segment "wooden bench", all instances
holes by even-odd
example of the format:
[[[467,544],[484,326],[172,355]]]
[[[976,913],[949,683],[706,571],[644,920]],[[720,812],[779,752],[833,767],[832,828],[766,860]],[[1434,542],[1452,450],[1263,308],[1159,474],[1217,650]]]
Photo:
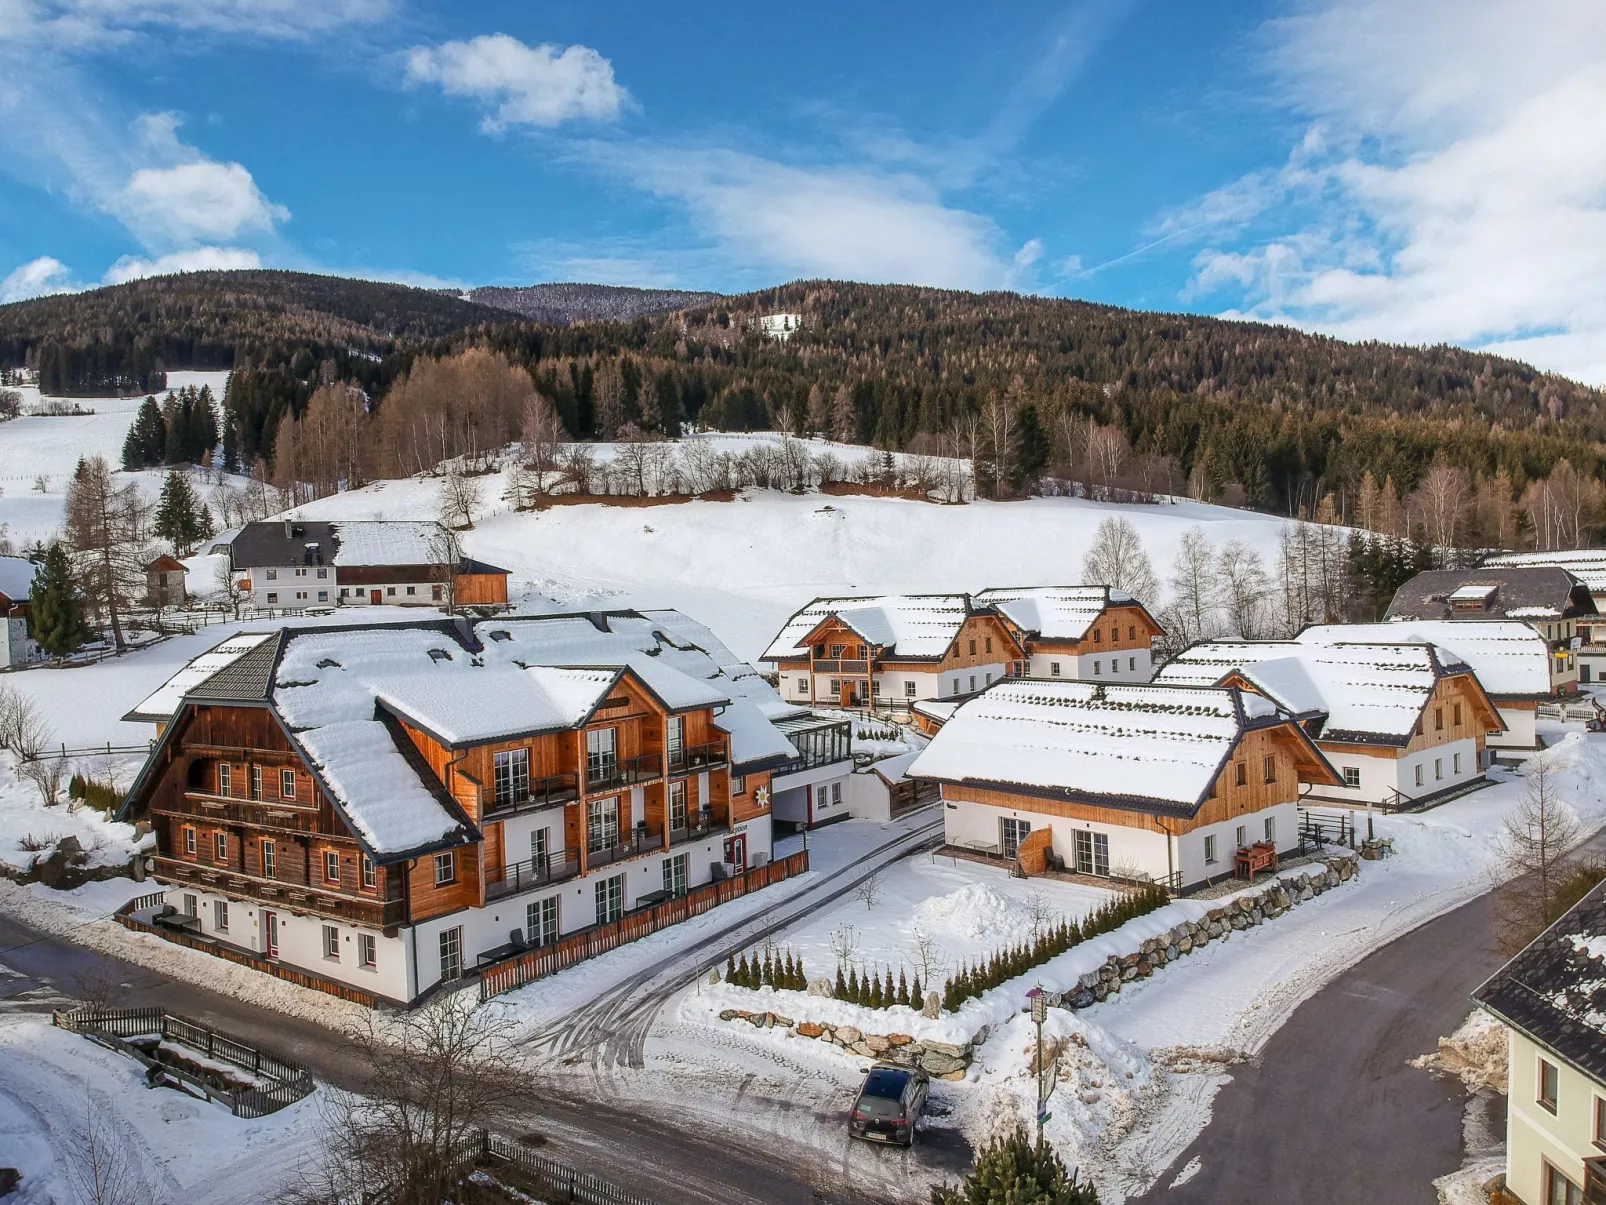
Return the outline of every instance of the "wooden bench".
[[[1252,882],[1256,873],[1266,870],[1275,870],[1277,866],[1277,854],[1274,844],[1267,842],[1258,842],[1235,852],[1234,863],[1235,874]]]

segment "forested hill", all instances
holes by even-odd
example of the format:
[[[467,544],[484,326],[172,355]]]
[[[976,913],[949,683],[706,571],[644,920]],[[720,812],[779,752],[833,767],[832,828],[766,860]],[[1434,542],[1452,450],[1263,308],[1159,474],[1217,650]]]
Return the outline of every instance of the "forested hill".
[[[516,313],[531,321],[558,325],[591,320],[626,321],[717,301],[719,294],[667,289],[650,289],[577,283],[545,283],[520,287],[489,286],[472,289],[467,295],[471,300]]]
[[[197,272],[149,278],[75,294],[64,294],[0,306],[0,365],[37,367],[45,392],[71,394],[144,391],[158,386],[164,369],[228,369],[241,358],[259,364],[310,356],[316,365],[332,357],[339,376],[353,373],[353,359],[375,361],[401,348],[478,324],[510,320],[515,314],[447,293],[395,284],[284,271],[256,270]]]

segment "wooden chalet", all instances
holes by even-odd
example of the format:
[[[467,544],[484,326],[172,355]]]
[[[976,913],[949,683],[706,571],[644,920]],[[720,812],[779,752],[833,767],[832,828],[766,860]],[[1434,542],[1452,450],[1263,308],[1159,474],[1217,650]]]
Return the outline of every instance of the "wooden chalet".
[[[974,597],[978,604],[996,609],[1013,627],[1024,657],[1012,667],[1015,676],[1146,683],[1153,677],[1152,646],[1165,631],[1140,601],[1120,591],[1097,585],[985,589]]]
[[[1306,798],[1314,802],[1406,808],[1464,791],[1485,780],[1487,736],[1505,730],[1497,708],[1468,664],[1429,643],[1256,641],[1204,641],[1183,651],[1160,671],[1157,683],[1232,687],[1264,697],[1298,719],[1341,776],[1339,783],[1314,786]]]
[[[1234,688],[1058,682],[1031,679],[1006,681],[956,708],[907,773],[940,784],[948,846],[1017,863],[1027,874],[1054,865],[1085,874],[1160,882],[1182,891],[1233,873],[1236,852],[1258,846],[1275,855],[1299,845],[1297,803],[1303,785],[1335,786],[1340,777],[1294,718],[1263,698]]]
[[[390,1000],[407,1001],[476,969],[602,926],[770,860],[769,777],[796,754],[782,736],[750,731],[756,674],[737,679],[700,647],[636,612],[292,630],[233,637],[205,666],[188,669],[130,714],[162,723],[160,740],[124,803],[126,818],[150,820],[157,837],[156,874],[176,915],[164,921],[198,938]],[[732,703],[744,704],[742,726],[725,720]]]
[[[796,704],[906,712],[916,700],[966,698],[1009,675],[1025,657],[1014,628],[996,609],[978,604],[966,594],[820,598],[793,614],[761,658],[775,665],[782,698]]]

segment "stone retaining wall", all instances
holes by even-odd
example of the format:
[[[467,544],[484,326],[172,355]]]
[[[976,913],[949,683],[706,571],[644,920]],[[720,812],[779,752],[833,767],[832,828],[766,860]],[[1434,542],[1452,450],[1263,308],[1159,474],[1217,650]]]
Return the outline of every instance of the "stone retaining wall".
[[[1130,954],[1113,956],[1060,993],[1058,1003],[1068,1009],[1082,1009],[1119,993],[1123,984],[1150,977],[1157,970],[1215,941],[1227,941],[1233,933],[1257,926],[1357,876],[1360,863],[1353,853],[1326,858],[1324,874],[1294,873],[1210,909],[1200,920],[1181,922],[1166,933],[1146,939]],[[719,1012],[719,1020],[748,1023],[758,1028],[787,1028],[798,1036],[831,1042],[854,1054],[906,1066],[919,1066],[934,1078],[962,1081],[975,1051],[989,1036],[985,1026],[964,1045],[917,1039],[904,1033],[869,1034],[856,1027],[801,1021],[774,1012],[727,1009]]]

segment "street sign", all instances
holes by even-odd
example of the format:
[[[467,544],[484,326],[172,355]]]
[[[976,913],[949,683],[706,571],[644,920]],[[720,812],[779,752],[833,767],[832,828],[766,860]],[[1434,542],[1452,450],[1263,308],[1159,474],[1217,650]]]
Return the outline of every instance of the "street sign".
[[[1041,1024],[1046,1018],[1048,1003],[1046,994],[1035,988],[1031,995],[1031,1019],[1036,1024]]]

